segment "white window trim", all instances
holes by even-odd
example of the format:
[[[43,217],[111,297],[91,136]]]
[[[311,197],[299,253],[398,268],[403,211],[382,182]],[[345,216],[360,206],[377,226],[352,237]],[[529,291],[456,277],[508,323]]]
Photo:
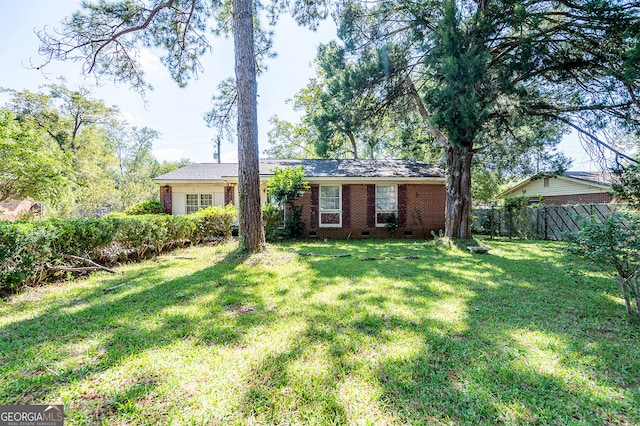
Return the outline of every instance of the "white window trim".
[[[378,213],[394,213],[397,218],[399,209],[398,200],[398,185],[389,184],[385,185],[384,183],[380,185],[376,185],[375,200],[375,227],[385,227],[386,224],[383,222],[378,224]],[[377,193],[378,186],[385,187],[389,187],[393,186],[396,188],[395,193],[395,201],[396,209],[392,211],[388,211],[378,210],[377,197],[378,191]]]
[[[198,200],[197,208],[196,212],[203,208],[209,207],[214,205],[215,197],[214,193],[186,193],[185,196],[185,214],[190,214],[195,212],[189,212],[188,209],[189,206],[188,201],[188,196],[191,195],[197,195],[197,202]],[[201,202],[202,198],[202,195],[210,195],[211,197],[211,205],[203,206]]]
[[[336,185],[320,185],[318,191],[318,207],[319,215],[318,219],[319,227],[328,227],[342,228],[342,185],[338,184]],[[321,194],[322,190],[320,189],[324,186],[325,187],[339,187],[339,196],[338,194],[339,202],[339,209],[321,209]],[[322,224],[322,214],[324,213],[334,214],[337,213],[339,218],[339,223],[335,224]]]

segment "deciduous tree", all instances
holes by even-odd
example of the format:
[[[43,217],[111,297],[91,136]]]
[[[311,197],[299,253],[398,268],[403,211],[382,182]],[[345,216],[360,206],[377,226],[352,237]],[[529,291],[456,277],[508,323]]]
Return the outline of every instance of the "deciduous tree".
[[[57,143],[61,151],[76,154],[81,148],[83,143],[82,134],[86,128],[96,125],[105,125],[115,119],[119,112],[117,108],[105,105],[103,101],[93,98],[89,89],[82,87],[75,90],[68,88],[62,78],[60,83],[43,86],[39,92],[24,90],[2,89],[12,95],[7,107],[13,111],[17,119],[26,123],[38,130],[45,132],[51,139]]]
[[[120,210],[157,196],[157,186],[151,179],[157,164],[152,154],[153,141],[160,137],[159,132],[147,127],[140,128],[122,123],[122,125],[115,127],[109,136],[117,158],[118,172],[116,178],[116,183],[120,201]]]
[[[273,116],[269,120],[270,125],[272,126],[267,135],[270,147],[264,151],[268,158],[290,159],[297,158],[314,158],[318,157],[315,151],[315,146],[312,141],[316,139],[314,129],[302,122],[294,124],[281,119],[277,116]]]
[[[60,156],[42,134],[16,120],[12,112],[6,109],[0,109],[0,174],[0,202],[10,199],[20,200],[29,197],[37,201],[56,201],[64,196],[68,189],[70,169],[67,156]]]
[[[121,120],[116,107],[107,107],[103,102],[92,97],[91,92],[86,88],[72,90],[60,84],[43,86],[38,92],[4,89],[12,95],[7,103],[7,108],[11,109],[18,125],[36,135],[46,144],[47,150],[42,150],[68,162],[71,166],[65,173],[71,196],[53,206],[49,205],[47,211],[54,214],[76,216],[91,216],[114,210],[122,210],[130,205],[154,197],[158,189],[151,179],[158,164],[151,154],[152,142],[158,135],[156,131],[146,128],[136,128]],[[42,160],[37,156],[24,158],[24,169],[36,166]],[[61,201],[61,197],[56,197],[56,201]]]

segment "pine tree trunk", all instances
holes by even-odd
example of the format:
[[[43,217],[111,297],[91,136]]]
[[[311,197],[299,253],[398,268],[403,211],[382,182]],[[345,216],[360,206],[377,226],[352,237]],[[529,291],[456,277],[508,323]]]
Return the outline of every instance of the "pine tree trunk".
[[[258,138],[257,119],[257,93],[256,68],[254,50],[253,15],[252,0],[233,0],[233,14],[236,80],[238,97],[238,148],[239,210],[240,234],[242,243],[249,252],[260,251],[265,245],[265,240],[260,199]]]
[[[472,237],[471,230],[472,209],[471,184],[471,164],[473,153],[472,148],[460,148],[451,144],[447,144],[446,160],[448,173],[447,178],[446,203],[445,236],[452,238],[470,239]]]

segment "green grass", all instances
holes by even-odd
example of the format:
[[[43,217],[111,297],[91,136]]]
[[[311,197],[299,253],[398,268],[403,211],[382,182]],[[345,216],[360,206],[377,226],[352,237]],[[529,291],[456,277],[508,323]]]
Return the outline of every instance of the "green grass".
[[[246,258],[237,254],[235,244],[181,250],[144,263],[122,266],[120,275],[97,274],[89,278],[32,289],[5,300],[0,306],[0,404],[64,403],[68,424],[102,423],[111,424],[422,424],[452,423],[627,424],[640,423],[640,325],[626,318],[617,284],[565,252],[561,243],[482,240],[493,249],[489,255],[477,255],[421,241],[397,241],[309,242],[270,246],[267,252]],[[354,254],[349,258],[306,257],[292,251]],[[419,259],[358,260],[363,257],[384,257],[418,255]],[[102,289],[126,284],[105,294]]]

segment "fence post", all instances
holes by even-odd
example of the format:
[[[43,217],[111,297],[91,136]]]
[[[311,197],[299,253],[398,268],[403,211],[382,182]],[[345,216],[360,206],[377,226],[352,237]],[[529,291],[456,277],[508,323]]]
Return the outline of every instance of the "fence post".
[[[494,207],[492,203],[491,207],[489,223],[490,225],[490,239],[492,240],[494,236]]]
[[[548,206],[544,206],[544,240],[548,240]]]

